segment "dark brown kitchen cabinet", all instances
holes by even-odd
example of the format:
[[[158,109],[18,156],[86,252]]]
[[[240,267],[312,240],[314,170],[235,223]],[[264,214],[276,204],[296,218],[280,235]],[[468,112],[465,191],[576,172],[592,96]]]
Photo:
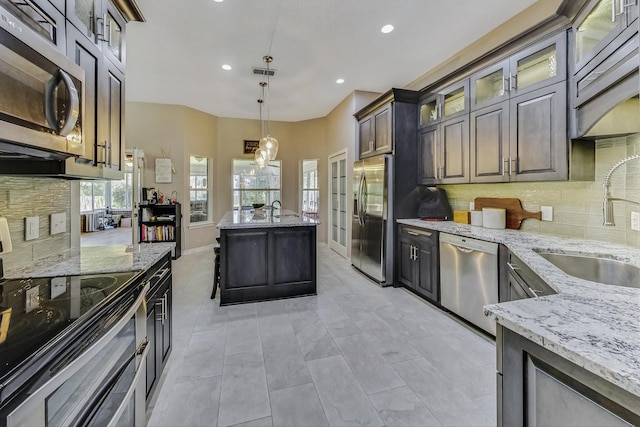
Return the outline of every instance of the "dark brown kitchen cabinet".
[[[505,59],[480,70],[470,77],[470,107],[472,112],[477,110],[538,89],[566,80],[567,76],[567,51],[566,32],[562,32],[554,36],[521,50]]]
[[[123,73],[125,68],[125,27],[126,21],[120,13],[109,0],[66,0],[67,20],[81,32],[88,39],[102,50],[104,55],[109,58]]]
[[[576,72],[581,70],[586,66],[605,48],[637,20],[639,11],[637,0],[592,0],[586,4],[574,21],[572,35],[574,68]]]
[[[0,4],[18,19],[36,33],[56,47],[60,51],[66,53],[66,48],[65,19],[63,14],[64,8],[59,9],[51,2],[47,0],[31,0],[27,1],[19,0],[3,0]]]
[[[542,88],[472,112],[470,116],[471,150],[470,182],[493,182],[559,180],[567,180],[568,170],[566,127],[566,90],[565,81],[554,85]]]
[[[640,426],[640,398],[537,344],[506,328],[499,326],[496,338],[497,358],[497,366],[498,426],[557,426],[562,425],[587,426]]]
[[[83,136],[85,147],[84,155],[77,159],[77,162],[92,165],[96,164],[96,154],[97,142],[99,138],[98,124],[99,110],[99,98],[103,90],[101,80],[103,77],[103,57],[101,52],[98,47],[85,37],[78,29],[73,26],[69,26],[67,30],[67,56],[71,58],[75,63],[84,69],[85,73],[85,109],[83,119]]]
[[[445,121],[433,126],[420,130],[418,136],[419,146],[418,169],[418,183],[423,185],[469,183],[469,115],[467,114]]]
[[[570,138],[588,137],[592,134],[611,134],[612,129],[599,130],[593,126],[615,108],[617,112],[632,111],[625,107],[633,104],[626,104],[630,99],[637,104],[638,84],[638,70],[640,63],[638,29],[638,1],[631,0],[622,5],[611,1],[590,2],[583,11],[581,17],[573,27],[572,38],[575,54],[575,67],[570,86],[570,109],[571,115]],[[622,134],[637,133],[637,120],[621,120],[613,131]],[[616,17],[605,13],[610,10],[613,3],[616,7]],[[596,23],[603,26],[597,31]]]
[[[150,288],[147,294],[147,339],[149,343],[149,350],[146,361],[146,396],[148,405],[159,380],[171,351],[172,339],[172,281],[171,262],[168,254],[152,267],[147,274],[147,278],[150,282]]]
[[[469,110],[469,80],[466,79],[448,86],[434,93],[429,93],[422,98],[419,102],[418,109],[418,127],[422,128],[468,114]]]
[[[104,60],[105,70],[103,79],[104,89],[102,99],[104,112],[101,116],[101,137],[98,142],[97,157],[97,163],[103,165],[107,168],[119,171],[121,168],[124,146],[124,122],[125,78],[123,73],[109,60]]]
[[[399,225],[398,254],[397,282],[408,289],[433,302],[439,302],[438,246],[437,237],[437,232],[422,229]]]
[[[92,41],[88,39],[76,28],[70,25],[67,32],[67,56],[85,70],[85,109],[83,119],[85,154],[76,159],[67,159],[68,170],[80,175],[116,179],[121,179],[122,158],[124,143],[124,74],[108,59],[104,57],[104,53]]]
[[[391,153],[393,149],[392,144],[392,137],[391,133],[392,129],[392,105],[388,104],[383,106],[369,116],[359,121],[359,144],[360,158],[364,158],[380,154]]]

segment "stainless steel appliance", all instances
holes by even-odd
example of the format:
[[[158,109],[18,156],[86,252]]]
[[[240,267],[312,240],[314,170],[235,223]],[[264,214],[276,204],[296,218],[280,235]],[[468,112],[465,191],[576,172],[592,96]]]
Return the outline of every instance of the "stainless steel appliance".
[[[441,302],[442,306],[482,329],[494,335],[496,330],[495,321],[483,315],[483,306],[499,302],[498,297],[498,244],[440,232],[440,266],[441,288]]]
[[[0,6],[0,98],[0,156],[5,157],[38,157],[60,159],[74,155],[83,155],[85,150],[83,142],[82,125],[84,102],[84,70],[60,53],[53,44],[6,9]]]
[[[10,313],[2,318],[2,334],[0,345],[0,424],[5,426],[112,425],[141,426],[145,424],[145,379],[148,345],[146,328],[147,322],[145,296],[149,286],[143,279],[142,273],[114,273],[97,275],[7,280],[0,283],[3,311]]]
[[[352,242],[351,259],[352,265],[365,274],[382,285],[389,285],[393,283],[393,202],[393,185],[392,181],[393,173],[393,155],[382,155],[361,160],[354,163],[354,199],[352,223]]]

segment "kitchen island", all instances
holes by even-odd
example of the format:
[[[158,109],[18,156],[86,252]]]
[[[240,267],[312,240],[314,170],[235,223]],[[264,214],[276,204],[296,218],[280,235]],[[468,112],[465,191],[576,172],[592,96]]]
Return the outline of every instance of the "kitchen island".
[[[320,221],[300,216],[294,212],[283,210],[235,210],[226,213],[217,225],[220,232],[220,305],[285,298],[316,294],[316,227]]]

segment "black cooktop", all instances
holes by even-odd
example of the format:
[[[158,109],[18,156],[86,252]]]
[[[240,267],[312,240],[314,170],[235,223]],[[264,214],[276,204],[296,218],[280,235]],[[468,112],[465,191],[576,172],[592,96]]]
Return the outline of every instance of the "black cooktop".
[[[115,273],[77,276],[23,279],[8,279],[0,282],[0,378],[3,378],[24,360],[64,331],[68,327],[78,320],[139,273],[136,272]]]

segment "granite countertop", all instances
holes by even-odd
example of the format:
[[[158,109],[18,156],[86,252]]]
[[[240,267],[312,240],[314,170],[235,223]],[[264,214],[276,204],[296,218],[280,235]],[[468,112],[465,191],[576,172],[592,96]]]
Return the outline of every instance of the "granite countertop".
[[[155,243],[139,244],[139,251],[133,252],[130,246],[125,245],[82,247],[79,255],[71,255],[63,253],[26,267],[12,269],[5,271],[5,278],[10,279],[17,278],[62,276],[147,270],[175,247],[175,243]]]
[[[594,255],[616,259],[640,267],[640,249],[604,242],[582,239],[573,239],[523,232],[515,230],[496,230],[449,222],[429,222],[416,219],[397,220],[403,224],[504,244],[559,294],[490,305],[485,307],[485,314],[494,317],[498,323],[635,395],[640,396],[640,289],[597,283],[570,276],[539,255],[536,251]]]
[[[292,211],[276,209],[275,215],[271,209],[265,209],[263,210],[235,210],[227,212],[222,218],[217,225],[218,229],[264,228],[275,227],[283,227],[314,226],[320,224],[320,221],[306,217]]]

